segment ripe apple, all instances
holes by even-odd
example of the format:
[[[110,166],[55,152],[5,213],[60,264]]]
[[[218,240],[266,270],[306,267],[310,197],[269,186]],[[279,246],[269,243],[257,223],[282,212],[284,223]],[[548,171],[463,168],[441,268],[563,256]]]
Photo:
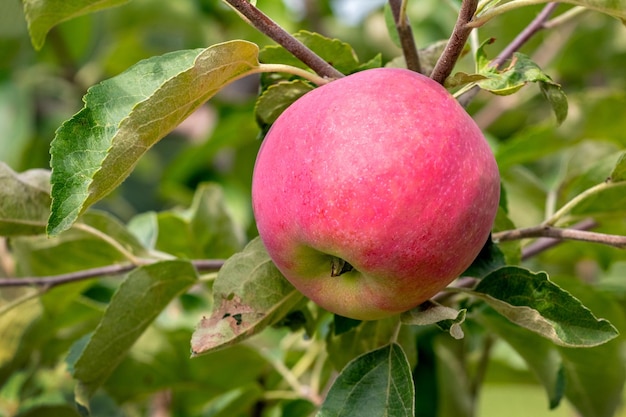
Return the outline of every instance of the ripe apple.
[[[270,129],[260,149],[253,173],[252,194],[253,208],[260,236],[271,258],[281,272],[296,288],[323,308],[346,317],[364,320],[381,319],[413,308],[442,290],[472,263],[488,238],[499,205],[500,183],[498,168],[491,150],[474,121],[442,86],[423,75],[404,69],[379,68],[367,70],[333,81],[304,95],[283,112]]]

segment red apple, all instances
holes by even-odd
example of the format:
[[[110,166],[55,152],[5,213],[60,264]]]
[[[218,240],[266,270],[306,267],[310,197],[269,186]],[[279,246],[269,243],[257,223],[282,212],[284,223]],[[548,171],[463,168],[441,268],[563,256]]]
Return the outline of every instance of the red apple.
[[[253,208],[260,236],[276,266],[296,288],[323,308],[346,317],[364,320],[381,319],[413,308],[442,290],[472,263],[488,238],[498,208],[500,188],[499,172],[491,150],[474,121],[442,86],[420,74],[402,69],[370,69],[333,81],[304,95],[283,112],[265,137],[254,168],[252,191]]]

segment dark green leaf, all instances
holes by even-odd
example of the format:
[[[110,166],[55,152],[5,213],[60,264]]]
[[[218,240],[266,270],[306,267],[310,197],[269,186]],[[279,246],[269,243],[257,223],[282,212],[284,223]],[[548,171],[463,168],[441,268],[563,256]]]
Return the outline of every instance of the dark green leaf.
[[[415,392],[410,368],[405,354],[401,347],[394,343],[363,355],[357,358],[348,365],[334,382],[317,416],[318,417],[363,416],[413,417]]]
[[[285,81],[269,86],[257,100],[255,108],[255,113],[257,121],[262,128],[271,125],[283,111],[304,94],[314,89],[314,87],[307,83],[300,80]]]
[[[477,278],[482,278],[497,269],[506,265],[504,254],[500,249],[493,241],[490,236],[486,243],[484,245],[477,257],[468,268],[468,269],[461,274],[461,276],[465,276]]]
[[[68,365],[74,378],[79,381],[76,392],[77,402],[88,408],[88,399],[124,358],[131,347],[150,324],[172,300],[196,282],[197,276],[196,271],[190,263],[182,261],[164,261],[140,267],[131,272],[114,295],[101,321],[91,336],[76,344],[68,358]]]
[[[193,355],[198,355],[231,345],[249,337],[278,321],[292,309],[303,297],[282,275],[271,261],[260,239],[256,238],[246,246],[244,250],[228,259],[220,271],[213,287],[213,310],[210,316],[202,319],[193,335],[191,343]]]
[[[48,0],[44,1],[34,0],[24,0],[24,10],[27,20],[32,43],[37,50],[43,46],[45,38],[50,29],[62,22],[79,16],[126,3],[129,0],[75,0],[71,1],[61,0]]]
[[[618,333],[614,326],[606,320],[597,318],[578,300],[549,280],[546,273],[534,273],[518,267],[504,267],[490,274],[478,283],[471,294],[484,300],[493,308],[513,322],[535,332],[561,346],[574,347],[590,347],[602,344],[616,337]]]
[[[491,308],[488,307],[477,312],[476,317],[481,324],[504,340],[523,358],[530,369],[537,377],[546,390],[548,396],[550,409],[556,408],[564,395],[565,381],[562,360],[556,347],[548,340],[526,329],[511,322]]]
[[[0,161],[0,236],[30,235],[44,233],[50,206],[50,172],[42,169],[33,169],[20,174],[16,173],[6,164]]]
[[[82,212],[116,188],[131,172],[141,156],[152,146],[178,125],[197,108],[227,84],[258,69],[258,46],[246,41],[231,41],[203,49],[178,51],[141,61],[120,75],[92,87],[84,98],[85,107],[71,119],[60,127],[51,146],[52,186],[52,211],[48,226],[48,234],[55,235],[69,228]]]
[[[541,90],[545,97],[551,105],[555,115],[558,124],[560,124],[566,119],[568,112],[568,103],[567,98],[564,93],[560,86],[553,83],[547,82],[540,82],[539,85]]]

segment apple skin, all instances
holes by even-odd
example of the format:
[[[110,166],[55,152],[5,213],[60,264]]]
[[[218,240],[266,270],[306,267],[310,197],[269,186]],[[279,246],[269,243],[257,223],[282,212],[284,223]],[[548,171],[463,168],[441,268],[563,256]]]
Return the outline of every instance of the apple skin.
[[[498,168],[491,150],[475,122],[443,87],[423,75],[404,69],[379,68],[367,70],[333,81],[302,96],[281,114],[264,139],[255,164],[252,186],[252,201],[259,234],[271,258],[283,275],[303,294],[328,311],[353,319],[372,320],[388,317],[411,309],[432,297],[456,278],[472,263],[488,238],[499,205],[500,183]],[[340,275],[342,260],[348,263]]]

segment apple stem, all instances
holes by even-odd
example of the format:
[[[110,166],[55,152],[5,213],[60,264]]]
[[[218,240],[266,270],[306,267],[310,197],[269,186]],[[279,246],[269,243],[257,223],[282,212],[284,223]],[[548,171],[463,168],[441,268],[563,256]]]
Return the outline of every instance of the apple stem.
[[[341,258],[333,257],[331,261],[331,277],[336,277],[348,272],[355,270],[353,266]]]
[[[406,14],[406,0],[389,0],[389,4],[391,9],[405,59],[407,68],[416,72],[421,72],[421,66],[418,52],[410,24]]]
[[[432,72],[430,77],[437,82],[443,85],[446,79],[451,73],[457,61],[460,56],[473,28],[468,25],[472,20],[478,5],[478,0],[463,0],[457,21],[444,51],[438,60]]]
[[[269,37],[283,47],[301,61],[306,64],[321,77],[332,79],[340,78],[344,75],[301,42],[287,32],[279,25],[262,12],[247,0],[224,0],[234,9],[249,23],[262,33]]]

